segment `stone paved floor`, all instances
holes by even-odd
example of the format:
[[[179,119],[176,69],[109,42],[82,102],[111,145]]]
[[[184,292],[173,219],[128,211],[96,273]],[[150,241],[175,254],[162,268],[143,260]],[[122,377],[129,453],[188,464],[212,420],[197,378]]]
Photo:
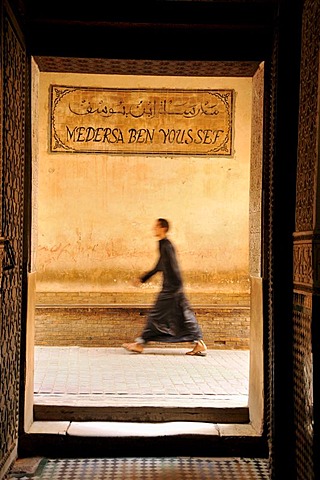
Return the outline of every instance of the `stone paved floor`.
[[[195,357],[184,355],[190,348],[147,347],[141,355],[128,352],[122,348],[51,347],[35,346],[35,377],[34,381],[35,403],[47,402],[54,399],[58,402],[62,402],[69,398],[81,400],[85,402],[114,401],[131,404],[135,401],[159,404],[169,399],[173,405],[176,400],[181,406],[181,399],[196,405],[205,405],[209,402],[229,402],[240,406],[247,405],[249,373],[249,350],[208,350],[206,357]]]

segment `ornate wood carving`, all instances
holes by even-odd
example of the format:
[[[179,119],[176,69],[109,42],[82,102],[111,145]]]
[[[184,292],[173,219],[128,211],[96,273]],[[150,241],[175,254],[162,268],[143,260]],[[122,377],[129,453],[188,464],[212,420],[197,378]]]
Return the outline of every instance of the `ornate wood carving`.
[[[251,162],[250,175],[250,202],[249,227],[250,233],[249,238],[250,246],[249,251],[250,275],[257,277],[261,276],[261,250],[262,234],[261,230],[262,214],[262,174],[263,142],[262,136],[263,128],[263,110],[264,88],[264,69],[261,65],[253,78],[252,119]]]
[[[320,3],[316,0],[305,0],[303,3],[301,64],[300,87],[300,103],[298,149],[297,183],[296,200],[296,232],[293,239],[294,247],[293,261],[294,275],[293,321],[294,329],[293,341],[294,381],[294,413],[296,452],[297,478],[314,478],[315,464],[318,460],[315,454],[316,446],[314,442],[313,419],[314,410],[319,409],[319,405],[313,405],[313,362],[312,345],[318,345],[320,339],[315,337],[314,323],[319,321],[314,310],[314,306],[320,293],[320,236],[319,229],[320,211],[319,192],[320,187],[318,178],[319,162],[319,105],[320,37],[319,33],[320,11]]]
[[[25,155],[25,119],[26,59],[25,48],[21,42],[17,28],[9,12],[4,9],[2,18],[1,43],[2,56],[3,62],[1,99],[2,111],[2,156],[1,160],[2,170],[2,202],[1,229],[3,237],[0,249],[0,253],[4,253],[4,248],[8,240],[14,256],[15,264],[14,268],[3,268],[1,279],[1,331],[0,347],[1,369],[0,398],[1,417],[0,428],[0,443],[1,447],[0,468],[6,462],[17,443],[18,434],[20,365],[19,360],[21,335],[22,273],[23,220],[24,169]],[[3,258],[2,266],[7,260]]]
[[[294,287],[299,290],[312,291],[316,293],[320,293],[320,234],[313,234],[309,232],[305,232],[304,234],[300,233],[296,233],[294,236],[293,260],[294,270]]]

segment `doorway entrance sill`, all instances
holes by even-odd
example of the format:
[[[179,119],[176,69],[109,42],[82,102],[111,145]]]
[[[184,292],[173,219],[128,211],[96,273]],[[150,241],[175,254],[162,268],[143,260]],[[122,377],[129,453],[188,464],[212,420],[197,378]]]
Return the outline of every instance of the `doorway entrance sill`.
[[[141,422],[89,421],[35,421],[27,432],[19,438],[20,457],[41,456],[60,458],[75,457],[95,458],[104,457],[128,457],[200,456],[213,457],[222,456],[259,457],[267,456],[267,441],[265,437],[255,430],[251,424],[229,424],[206,422],[196,422],[180,421],[151,423]]]
[[[30,434],[36,434],[65,435],[83,437],[153,437],[164,436],[187,435],[198,435],[226,437],[260,437],[260,434],[255,430],[251,424],[219,424],[204,422],[174,422],[154,423],[132,422],[80,422],[58,421],[36,421],[31,426],[27,433]]]

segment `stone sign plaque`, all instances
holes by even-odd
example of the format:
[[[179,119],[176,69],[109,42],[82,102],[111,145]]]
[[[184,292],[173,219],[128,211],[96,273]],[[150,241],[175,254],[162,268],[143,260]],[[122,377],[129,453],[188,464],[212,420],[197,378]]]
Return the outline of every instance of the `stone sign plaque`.
[[[50,152],[123,154],[187,155],[232,156],[233,90],[191,90],[169,89],[126,89],[70,87],[66,86],[50,85],[50,120]]]

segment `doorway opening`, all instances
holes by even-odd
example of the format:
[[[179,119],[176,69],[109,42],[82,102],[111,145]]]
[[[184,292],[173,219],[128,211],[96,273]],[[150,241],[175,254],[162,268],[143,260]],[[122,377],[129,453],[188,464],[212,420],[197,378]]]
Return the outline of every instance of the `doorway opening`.
[[[148,228],[144,221],[139,225],[138,216],[130,206],[141,202],[139,191],[132,185],[143,186],[144,202],[139,211],[143,218],[153,222],[155,217],[166,216],[173,219],[179,255],[184,262],[189,248],[194,253],[193,264],[188,265],[187,294],[202,320],[208,317],[225,326],[229,316],[231,326],[233,316],[243,317],[243,325],[249,315],[249,334],[247,347],[250,352],[249,384],[247,418],[257,431],[261,431],[263,412],[262,285],[261,264],[262,132],[263,90],[263,66],[256,63],[190,62],[114,61],[92,59],[68,61],[68,68],[65,59],[41,57],[33,59],[34,181],[32,244],[33,258],[32,272],[29,276],[27,406],[29,424],[34,421],[34,341],[36,333],[35,313],[47,323],[50,304],[56,320],[61,314],[61,324],[49,327],[50,334],[61,336],[62,324],[67,325],[66,336],[72,320],[83,318],[83,348],[92,347],[93,327],[96,323],[101,330],[101,316],[118,318],[113,329],[100,336],[102,344],[96,344],[97,349],[111,340],[110,349],[115,345],[114,332],[127,335],[126,341],[144,324],[146,312],[159,286],[157,282],[137,293],[128,284],[128,272],[124,271],[121,286],[117,285],[119,274],[115,275],[114,253],[119,247],[127,252],[129,246],[109,243],[108,248],[108,285],[115,281],[112,289],[99,290],[95,278],[101,280],[99,240],[92,232],[97,232],[104,224],[106,210],[116,238],[126,238],[127,224],[136,232],[134,238],[130,237],[131,251],[119,258],[124,265],[137,256],[137,245]],[[98,77],[97,73],[113,82],[117,79],[117,88],[128,86],[133,89],[138,79],[140,88],[146,87],[152,78],[153,86],[163,86],[174,89],[178,78],[183,85],[209,88],[213,78],[220,89],[236,85],[236,93],[250,84],[250,111],[246,120],[250,127],[250,135],[235,124],[234,135],[238,147],[227,163],[220,157],[214,167],[205,159],[166,157],[159,167],[159,158],[151,155],[144,161],[136,156],[134,172],[140,183],[130,182],[131,166],[127,160],[116,157],[107,162],[100,156],[95,170],[87,166],[89,157],[78,159],[69,180],[69,191],[66,204],[56,202],[65,190],[55,153],[51,153],[45,173],[48,183],[56,175],[54,206],[56,218],[65,216],[64,228],[58,241],[48,238],[52,234],[54,221],[51,214],[40,226],[38,221],[39,199],[39,164],[47,155],[47,144],[39,143],[39,130],[44,129],[47,139],[47,127],[38,116],[42,78],[47,76],[43,90],[48,107],[49,84],[61,84],[61,77],[78,85],[86,85],[89,74]],[[228,179],[230,206],[238,205],[236,194],[243,195],[240,184],[234,189],[235,177],[242,175],[241,160],[248,158],[246,179],[241,180],[247,196],[247,243],[249,267],[243,277],[237,272],[237,280],[230,276],[220,277],[220,290],[209,288],[213,284],[217,285],[217,261],[227,262],[220,237],[220,260],[216,246],[217,242],[205,232],[204,227],[215,222],[215,232],[229,231],[233,237],[232,255],[242,256],[237,244],[242,248],[243,236],[239,225],[226,225],[230,230],[224,230],[221,211],[225,214],[225,204],[222,203],[220,215],[213,211],[212,196],[219,205],[225,194],[226,184],[219,184],[216,167],[217,163],[224,173],[222,178]],[[42,276],[42,292],[38,292],[42,273],[37,270],[40,247],[47,273],[53,264],[68,281],[57,289],[60,296],[59,305],[38,300],[58,296],[54,284],[58,278]],[[203,228],[202,243],[199,248],[199,238],[191,237],[206,266],[201,286],[194,280],[200,277],[193,266],[199,264],[199,259],[186,240],[186,223],[190,232]],[[72,228],[70,209],[75,211],[80,207],[74,193],[86,190],[80,216],[74,229],[75,237],[72,242],[68,236]],[[99,189],[102,178],[108,178],[108,196],[100,196],[95,215],[86,212]],[[166,184],[167,190],[160,214],[156,213],[154,198],[160,198],[157,188]],[[143,250],[148,251],[149,265],[156,259],[154,240],[150,234]],[[97,256],[88,281],[88,268],[75,273],[78,260],[91,262]],[[90,418],[105,418],[105,413],[88,406]],[[65,173],[74,162],[74,154],[70,154],[63,160]],[[170,181],[174,187],[176,197],[176,211],[172,214]],[[213,338],[211,347],[228,348],[227,339],[220,339],[220,344]],[[85,232],[80,223],[90,216],[91,233]],[[196,207],[185,194],[188,190],[199,197]],[[176,419],[179,411],[183,416],[182,409],[178,407],[169,413],[166,419]],[[206,241],[210,238],[215,261],[212,266]],[[57,260],[75,265],[74,269],[63,269]],[[239,138],[251,137],[251,142],[242,147]],[[209,409],[201,417],[207,421],[211,419]],[[90,249],[83,249],[84,244],[91,246],[90,258],[84,258]],[[153,176],[155,171],[165,180],[159,185],[158,177]],[[132,261],[131,271],[137,269],[139,262]],[[160,405],[156,413],[160,419],[163,409]],[[130,315],[125,325],[122,320],[129,311]],[[204,332],[209,334],[211,326],[209,321]],[[122,197],[126,202],[126,208],[118,202]],[[119,195],[110,207],[110,198]],[[189,213],[185,223],[185,211],[193,212],[193,216]],[[77,288],[86,282],[88,289]],[[236,297],[237,306],[229,300]],[[230,423],[235,420],[228,411]],[[69,346],[77,347],[78,339]],[[200,172],[201,178],[195,177],[195,172]],[[235,105],[239,109],[239,95]],[[237,171],[232,179],[232,168]],[[178,222],[183,217],[183,228]],[[73,284],[72,291],[65,286]],[[215,417],[225,422],[225,417]],[[119,177],[123,183],[119,189]],[[47,243],[41,239],[47,236]],[[77,336],[71,331],[72,338]],[[238,118],[235,112],[233,120]]]

